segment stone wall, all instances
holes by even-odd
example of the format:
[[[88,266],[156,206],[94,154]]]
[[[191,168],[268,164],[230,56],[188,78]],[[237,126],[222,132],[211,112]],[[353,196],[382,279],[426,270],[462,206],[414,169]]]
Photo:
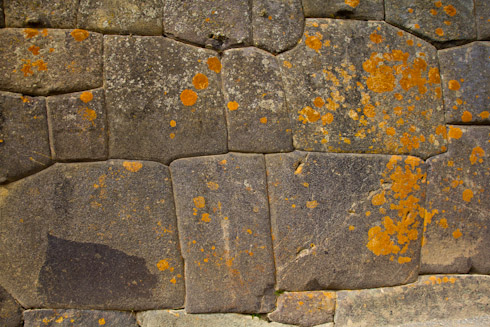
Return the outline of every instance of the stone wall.
[[[0,0],[0,262],[0,325],[5,326],[286,326],[490,326],[490,2],[483,0],[186,0]]]

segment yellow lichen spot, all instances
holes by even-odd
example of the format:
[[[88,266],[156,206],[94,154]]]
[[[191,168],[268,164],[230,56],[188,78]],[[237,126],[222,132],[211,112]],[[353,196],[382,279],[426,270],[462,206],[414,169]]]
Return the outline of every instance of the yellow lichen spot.
[[[344,0],[345,4],[346,4],[351,7],[354,8],[355,8],[359,5],[360,1],[361,0]]]
[[[436,28],[435,33],[440,36],[443,36],[444,34],[444,30],[443,32],[442,28]]]
[[[250,229],[245,230],[247,231],[247,233],[251,235],[252,234],[252,230]]]
[[[473,148],[469,158],[472,165],[476,163],[477,161],[480,163],[484,162],[483,161],[482,157],[484,157],[485,153],[485,152],[480,146],[476,146],[478,147]],[[477,158],[480,157],[480,159]]]
[[[319,108],[323,106],[325,103],[325,101],[320,97],[316,97],[313,102],[315,106]]]
[[[382,191],[381,193],[374,195],[371,201],[373,205],[379,206],[385,203],[386,201],[385,195],[385,191]]]
[[[306,46],[307,46],[312,49],[317,51],[322,47],[322,43],[320,39],[316,36],[310,36],[306,38],[305,42]]]
[[[176,121],[175,120],[171,120],[170,122],[170,126],[173,127],[177,126],[176,125]]]
[[[451,126],[449,126],[448,137],[452,139],[457,139],[461,138],[463,133],[461,129],[457,127]]]
[[[193,201],[196,207],[199,208],[204,208],[205,206],[205,198],[201,196],[197,196],[199,197],[193,198]]]
[[[211,220],[210,215],[207,213],[203,213],[201,217],[201,220],[205,222],[210,222]]]
[[[57,323],[62,323],[64,319],[61,315],[59,318],[54,321]]]
[[[176,133],[170,133],[169,136],[171,139],[174,139],[176,135],[174,134]]]
[[[228,102],[227,106],[230,111],[233,111],[238,109],[239,105],[236,101],[232,101]]]
[[[220,186],[216,183],[211,181],[212,182],[209,182],[206,184],[209,189],[213,190],[217,190],[219,187]]]
[[[465,189],[462,194],[462,197],[464,201],[469,202],[471,201],[474,195],[472,190],[470,189]]]
[[[170,280],[170,281],[172,284],[176,284],[176,280],[175,277]]]
[[[302,185],[307,188],[309,187],[309,183],[306,182],[305,181]]]
[[[398,263],[401,264],[409,262],[411,262],[412,259],[409,257],[398,257]]]
[[[80,100],[84,102],[84,103],[88,103],[89,102],[93,99],[93,95],[92,92],[88,91],[84,91],[86,92],[82,92],[80,96]]]
[[[140,162],[136,162],[126,161],[122,163],[125,169],[131,172],[138,172],[143,166],[144,165]]]
[[[323,125],[330,124],[333,122],[334,118],[333,114],[331,113],[326,113],[325,115],[321,116],[322,123]]]
[[[382,42],[383,42],[383,37],[381,35],[377,34],[377,32],[376,31],[371,34],[370,35],[370,40],[374,43],[378,44]]]
[[[25,35],[23,36],[28,39],[35,37],[39,34],[39,31],[35,29],[29,28],[25,28],[23,31]]]
[[[70,34],[75,40],[79,42],[83,41],[89,37],[89,32],[85,30],[81,29],[74,29]]]
[[[199,73],[193,77],[193,78],[192,82],[195,88],[198,90],[204,89],[208,87],[209,83],[207,76],[203,74]]]
[[[349,227],[350,232],[351,231],[355,230],[355,226],[351,225]]]
[[[453,15],[454,17],[457,13],[457,10],[451,5],[446,5],[448,6],[444,6],[444,8],[443,8],[446,14],[452,17]]]
[[[308,208],[312,209],[317,207],[319,203],[315,200],[313,201],[307,201],[306,206]]]
[[[161,260],[157,263],[157,267],[160,271],[164,271],[170,268],[170,266],[167,260],[163,259],[164,260]]]
[[[40,47],[33,45],[32,45],[27,49],[34,55],[39,55],[39,53]]]
[[[460,89],[460,83],[456,80],[450,80],[448,83],[448,88],[451,90],[456,91]]]
[[[452,234],[454,239],[457,239],[461,237],[462,235],[462,231],[461,233],[460,229],[455,230]]]
[[[371,213],[370,211],[366,211],[365,213],[366,217],[368,217],[372,214]]]
[[[454,277],[450,277],[452,278],[449,278],[449,282],[453,284],[454,284],[456,280]]]
[[[283,66],[287,68],[292,68],[292,64],[288,61],[283,61]]]
[[[470,122],[472,119],[472,114],[470,112],[466,111],[464,111],[461,117],[462,122]]]
[[[260,119],[260,123],[265,124],[267,124],[267,117],[261,117]]]
[[[98,321],[99,325],[105,325],[105,323],[106,323],[104,318],[100,318]]]
[[[216,57],[211,57],[207,59],[207,64],[209,69],[217,73],[220,73],[222,66],[220,60]]]
[[[441,227],[445,229],[448,228],[447,219],[445,218],[443,218],[439,220],[438,223]]]
[[[186,106],[191,106],[195,104],[197,100],[198,97],[196,92],[193,91],[188,89],[184,89],[180,95],[181,102]]]

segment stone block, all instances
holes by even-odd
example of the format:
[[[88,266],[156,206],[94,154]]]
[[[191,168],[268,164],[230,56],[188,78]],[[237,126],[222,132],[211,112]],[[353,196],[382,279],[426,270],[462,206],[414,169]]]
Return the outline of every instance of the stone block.
[[[3,6],[3,0],[0,0],[0,28],[6,27],[5,26],[5,20]]]
[[[51,161],[51,155],[49,146],[48,127],[46,112],[45,97],[32,97],[6,92],[0,92],[0,183],[13,181],[43,169],[50,165]]]
[[[0,238],[0,283],[26,308],[52,307],[61,308],[133,310],[182,307],[184,295],[183,264],[179,250],[172,189],[168,167],[155,162],[114,160],[103,162],[63,164],[58,163],[34,175],[0,188]]]
[[[161,37],[153,37],[105,36],[105,72],[106,102],[110,133],[109,140],[109,155],[113,158],[124,158],[154,160],[167,164],[175,158],[222,153],[227,151],[226,123],[220,78],[221,64],[216,52],[192,46]]]
[[[490,42],[475,42],[464,46],[442,50],[438,53],[440,64],[444,98],[446,121],[449,123],[461,124],[462,123],[490,123]]]
[[[96,88],[102,86],[102,35],[78,29],[72,30],[46,29],[34,29],[30,28],[20,29],[5,28],[0,30],[0,43],[4,46],[0,47],[0,89],[19,93],[35,95],[43,95],[73,92],[83,90]]]
[[[270,152],[286,152],[293,151],[290,121],[279,67],[274,57],[266,52],[255,48],[243,48],[226,51],[223,57],[223,82],[227,112],[228,140],[228,148],[232,151],[265,153]]]
[[[5,22],[7,27],[28,27],[67,28],[75,28],[77,23],[76,19],[76,15],[78,7],[78,0],[3,0],[5,15]]]
[[[377,20],[384,20],[384,7],[383,0],[303,0],[303,6],[305,17],[324,18],[362,19]]]
[[[269,312],[274,308],[275,301],[274,288],[274,261],[272,252],[264,159],[262,155],[230,153],[225,155],[180,159],[173,162],[170,166],[174,188],[180,243],[185,263],[186,295],[186,312],[191,313],[230,312],[262,313]]]
[[[18,327],[22,325],[21,320],[22,322],[22,308],[8,292],[0,286],[0,322],[1,326],[8,327]]]
[[[472,272],[490,274],[490,142],[490,126],[449,126],[448,134],[450,138],[449,149],[447,153],[428,159],[427,211],[425,221],[424,239],[422,248],[421,269],[422,273],[465,273]]]
[[[278,56],[283,76],[293,130],[293,142],[296,149],[310,151],[404,154],[419,156],[424,158],[445,151],[444,124],[444,113],[436,50],[433,46],[413,36],[383,22],[371,22],[351,20],[317,19],[307,19],[303,38],[297,47]]]
[[[478,39],[481,40],[487,39],[486,40],[490,39],[490,3],[486,0],[475,0],[475,15]]]
[[[425,182],[425,163],[416,157],[404,156],[310,153],[296,151],[291,153],[266,155],[270,210],[276,269],[277,289],[292,291],[336,289],[355,289],[397,285],[415,281],[418,274],[422,231]]]
[[[47,98],[47,108],[50,133],[50,139],[51,151],[54,159],[62,161],[73,160],[102,160],[107,159],[107,122],[103,88],[87,91],[63,95],[51,96]]]
[[[113,311],[87,310],[82,310],[70,309],[66,310],[60,309],[40,309],[38,310],[26,310],[24,313],[24,327],[37,327],[41,326],[46,327],[98,327],[102,326],[107,327],[138,327],[135,316],[131,312]]]

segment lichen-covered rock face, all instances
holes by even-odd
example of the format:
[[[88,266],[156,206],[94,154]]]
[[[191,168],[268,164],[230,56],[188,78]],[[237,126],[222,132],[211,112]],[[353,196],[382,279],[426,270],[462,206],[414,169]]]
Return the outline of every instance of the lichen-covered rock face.
[[[0,283],[25,307],[89,308],[97,309],[138,310],[161,307],[178,308],[182,306],[184,294],[183,263],[179,250],[172,190],[168,168],[158,163],[116,160],[105,162],[89,163],[57,164],[37,174],[0,188],[0,234],[2,241],[0,245]]]
[[[455,126],[449,126],[449,134],[450,140],[448,153],[428,159],[427,214],[426,212],[424,239],[422,248],[421,271],[425,273],[464,273],[471,272],[486,274],[490,274],[490,150],[490,126],[475,126],[471,127]]]
[[[55,310],[47,309],[41,309],[39,310],[26,310],[24,313],[24,327],[36,327],[40,326],[51,327],[71,327],[73,326],[98,327],[102,326],[107,327],[138,327],[135,316],[129,312],[113,311],[85,310],[78,310],[70,309],[66,310],[60,309]]]
[[[446,123],[490,123],[490,42],[475,42],[468,45],[439,51],[438,53],[440,64],[443,89],[446,119]]]
[[[228,153],[224,155],[182,159],[176,160],[170,165],[174,188],[180,240],[183,256],[185,260],[186,294],[186,311],[190,313],[230,312],[262,313],[271,311],[275,305],[274,286],[274,265],[272,253],[264,160],[262,155]]]
[[[5,19],[7,27],[37,27],[60,28],[74,28],[76,25],[76,15],[78,7],[78,0],[4,0]]]
[[[490,39],[490,2],[486,0],[475,0],[475,15],[478,38],[479,40]]]
[[[303,5],[305,17],[326,18],[342,18],[359,19],[382,20],[384,19],[384,9],[383,0],[303,0]]]
[[[0,30],[0,59],[0,89],[19,93],[35,95],[45,95],[55,93],[65,93],[95,88],[102,86],[102,35],[78,29],[70,30],[46,29],[14,29],[6,28]]]
[[[16,327],[21,326],[22,316],[22,307],[14,300],[10,294],[6,292],[7,291],[0,286],[0,322],[1,326],[6,327]]]
[[[307,19],[305,32],[300,44],[296,48],[278,56],[283,75],[293,131],[293,141],[296,149],[311,151],[377,153],[417,155],[424,158],[445,151],[444,118],[440,80],[435,48],[425,42],[383,22],[346,21],[329,19]]]
[[[276,154],[266,155],[270,209],[278,289],[291,291],[368,288],[395,285],[414,281],[418,274],[423,217],[425,170],[424,162],[416,157],[292,152],[288,154]]]
[[[187,45],[161,37],[105,36],[105,73],[106,101],[109,123],[109,155],[113,158],[128,158],[152,160],[167,163],[176,158],[227,152],[226,125],[224,107],[220,81],[221,65],[216,52]]]

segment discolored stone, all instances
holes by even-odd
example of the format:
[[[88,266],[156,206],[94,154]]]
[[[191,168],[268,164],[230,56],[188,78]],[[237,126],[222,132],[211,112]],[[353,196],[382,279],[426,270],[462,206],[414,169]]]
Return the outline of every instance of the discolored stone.
[[[226,51],[223,58],[223,81],[227,114],[228,138],[228,146],[231,151],[252,152],[262,153],[267,152],[285,152],[293,150],[291,132],[291,128],[280,71],[277,62],[273,56],[261,50],[254,48],[243,48]]]
[[[190,313],[230,312],[262,313],[271,311],[275,305],[274,286],[274,263],[272,253],[264,160],[262,155],[230,153],[225,155],[180,159],[173,162],[170,166],[174,188],[180,243],[185,262],[186,294],[186,311]]]
[[[273,53],[278,53],[290,49],[296,45],[302,34],[304,25],[304,19],[301,0],[253,0],[252,11],[252,20],[253,42],[255,46],[266,50]]]
[[[296,48],[278,56],[283,76],[293,130],[293,142],[296,149],[311,151],[375,153],[416,155],[424,158],[445,151],[444,118],[441,87],[435,48],[423,41],[383,22],[370,22],[350,20],[316,19],[307,19],[304,37]]]
[[[109,155],[114,158],[128,158],[154,160],[167,163],[176,158],[227,152],[226,125],[220,78],[221,65],[216,52],[191,46],[162,37],[147,37],[105,36],[105,73],[106,101],[110,132],[109,141]]]
[[[0,282],[26,308],[41,307],[138,310],[167,307],[178,308],[183,305],[184,288],[182,259],[179,251],[171,183],[168,168],[159,163],[115,160],[106,162],[63,164],[57,164],[37,174],[0,188],[0,237],[3,241],[0,245]]]
[[[425,166],[422,160],[413,157],[374,155],[309,153],[296,151],[292,153],[266,155],[269,198],[277,281],[276,289],[294,291],[334,289],[354,289],[397,285],[417,280],[423,219],[420,215],[424,201]]]
[[[490,131],[490,127],[477,127],[449,126],[449,133],[450,140],[448,152],[428,160],[427,214],[425,220],[425,230],[422,250],[421,269],[422,273],[463,273],[472,272],[490,274],[490,201]]]
[[[478,38],[480,40],[485,40],[483,39],[490,40],[490,3],[486,0],[475,0],[475,9],[476,23]]]
[[[12,181],[46,168],[51,162],[51,155],[49,146],[48,131],[48,127],[46,115],[45,97],[32,97],[6,92],[0,92],[0,183]]]
[[[64,28],[76,28],[76,14],[78,6],[78,0],[3,0],[5,13],[5,22],[7,27],[33,27]]]
[[[42,29],[13,29],[7,28],[0,30],[0,43],[4,46],[0,47],[0,89],[10,91],[34,95],[44,95],[56,93],[64,93],[95,88],[102,85],[102,35],[77,29],[73,30]]]
[[[442,42],[458,40],[468,40],[476,38],[476,30],[474,13],[474,0],[445,0],[441,1],[437,0],[385,0],[385,21],[406,29],[414,34],[436,42]]]
[[[165,33],[180,39],[215,49],[222,50],[234,45],[249,45],[252,43],[251,16],[250,0],[237,0],[233,1],[221,0],[210,1],[206,0],[183,1],[177,0],[166,0],[164,7],[164,27]]]
[[[47,98],[47,107],[50,130],[50,139],[52,152],[54,160],[102,160],[107,158],[107,136],[106,117],[103,88],[94,90],[62,95],[52,96]]]
[[[128,312],[114,311],[84,310],[67,309],[69,310],[58,309],[54,310],[50,309],[42,309],[40,310],[26,310],[24,313],[24,327],[36,327],[40,326],[53,327],[99,327],[103,325],[105,327],[138,327],[135,317],[132,313]]]
[[[475,42],[468,45],[439,51],[438,55],[440,63],[446,116],[446,121],[449,123],[461,124],[459,123],[490,123],[490,53],[490,42]]]
[[[343,291],[337,292],[337,304],[335,316],[335,327],[404,326],[404,323],[421,324],[415,326],[441,326],[436,324],[439,320],[446,321],[452,319],[461,319],[477,317],[488,315],[490,308],[490,276],[476,275],[438,275],[434,276],[420,276],[417,282],[408,285],[386,288],[351,291]],[[433,321],[434,325],[430,325]]]
[[[16,327],[21,326],[22,314],[22,308],[9,293],[5,292],[7,291],[0,286],[0,322],[1,326],[6,327]]]
[[[78,26],[85,29],[92,30],[106,34],[128,34],[151,35],[161,35],[163,31],[162,21],[163,19],[163,0],[148,0],[144,1],[132,0],[81,0],[78,15]]]
[[[305,17],[313,17],[338,18],[359,19],[382,20],[384,19],[384,9],[383,0],[302,0]]]

